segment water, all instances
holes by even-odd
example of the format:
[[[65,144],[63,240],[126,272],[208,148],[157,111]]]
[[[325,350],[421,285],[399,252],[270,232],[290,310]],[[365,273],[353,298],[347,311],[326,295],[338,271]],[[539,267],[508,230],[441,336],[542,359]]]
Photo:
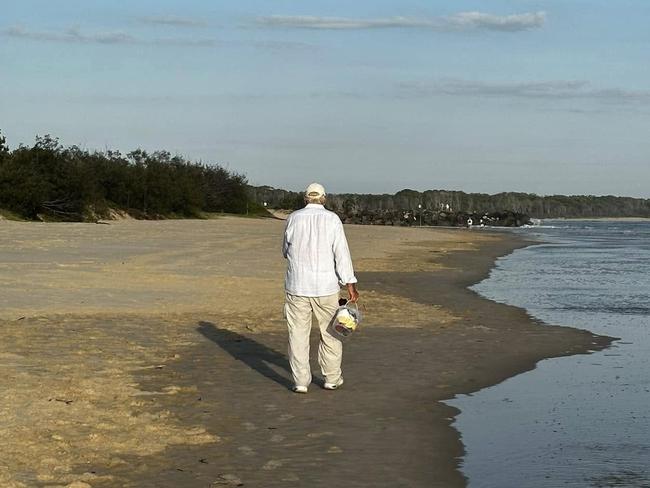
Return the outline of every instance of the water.
[[[462,409],[454,425],[460,432],[467,451],[462,468],[471,488],[584,487],[650,487],[650,222],[590,222],[544,221],[542,226],[522,231],[539,237],[549,243],[525,248],[499,260],[489,278],[474,287],[478,293],[493,300],[521,307],[545,322],[587,329],[596,333],[620,338],[612,347],[598,353],[546,360],[539,363],[536,369],[474,394],[458,397],[448,403]]]

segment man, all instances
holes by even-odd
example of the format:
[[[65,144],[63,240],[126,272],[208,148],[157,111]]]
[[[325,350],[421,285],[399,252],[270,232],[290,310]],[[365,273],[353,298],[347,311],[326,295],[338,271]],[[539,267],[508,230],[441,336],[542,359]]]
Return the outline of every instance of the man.
[[[283,253],[288,262],[285,284],[286,297],[285,312],[289,333],[289,357],[294,383],[293,392],[306,394],[312,379],[309,361],[309,340],[313,313],[320,330],[320,341],[318,351],[318,359],[325,382],[324,389],[335,390],[343,384],[343,378],[341,373],[342,343],[330,334],[327,329],[338,308],[340,284],[347,286],[350,301],[356,302],[359,297],[351,259],[342,223],[336,214],[324,208],[326,196],[324,186],[312,182],[305,191],[305,207],[288,216],[284,234]]]

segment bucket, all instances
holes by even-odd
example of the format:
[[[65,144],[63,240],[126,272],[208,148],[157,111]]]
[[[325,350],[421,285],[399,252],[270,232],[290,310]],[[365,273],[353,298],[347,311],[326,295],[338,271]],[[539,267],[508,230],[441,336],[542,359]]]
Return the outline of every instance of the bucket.
[[[330,332],[333,336],[340,340],[345,340],[355,331],[356,331],[362,319],[362,314],[355,302],[347,302],[347,301],[338,308],[333,320]]]

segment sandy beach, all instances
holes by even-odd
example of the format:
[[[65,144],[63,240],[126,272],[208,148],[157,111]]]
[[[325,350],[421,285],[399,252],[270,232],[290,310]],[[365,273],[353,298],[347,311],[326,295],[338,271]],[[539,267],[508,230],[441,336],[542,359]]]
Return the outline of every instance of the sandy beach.
[[[460,487],[466,484],[457,467],[464,450],[458,434],[451,426],[455,410],[439,401],[489,386],[531,368],[542,358],[583,353],[608,346],[610,339],[574,329],[543,325],[530,318],[523,310],[487,301],[466,288],[486,277],[495,259],[527,243],[508,234],[452,229],[346,226],[366,314],[362,329],[344,347],[345,386],[337,392],[323,391],[316,380],[307,396],[291,394],[282,314],[284,262],[280,254],[283,221],[226,217],[212,220],[116,221],[107,225],[0,222],[0,324],[4,333],[0,348],[0,371],[3,395],[0,399],[0,485],[8,487],[54,486],[85,487],[343,486],[354,487]]]

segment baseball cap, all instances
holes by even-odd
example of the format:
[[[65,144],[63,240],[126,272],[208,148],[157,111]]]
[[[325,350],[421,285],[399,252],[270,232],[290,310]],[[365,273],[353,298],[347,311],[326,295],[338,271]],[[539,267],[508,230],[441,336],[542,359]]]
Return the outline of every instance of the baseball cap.
[[[306,188],[305,193],[305,195],[311,197],[325,196],[326,195],[324,187],[321,184],[317,183],[312,183]]]

